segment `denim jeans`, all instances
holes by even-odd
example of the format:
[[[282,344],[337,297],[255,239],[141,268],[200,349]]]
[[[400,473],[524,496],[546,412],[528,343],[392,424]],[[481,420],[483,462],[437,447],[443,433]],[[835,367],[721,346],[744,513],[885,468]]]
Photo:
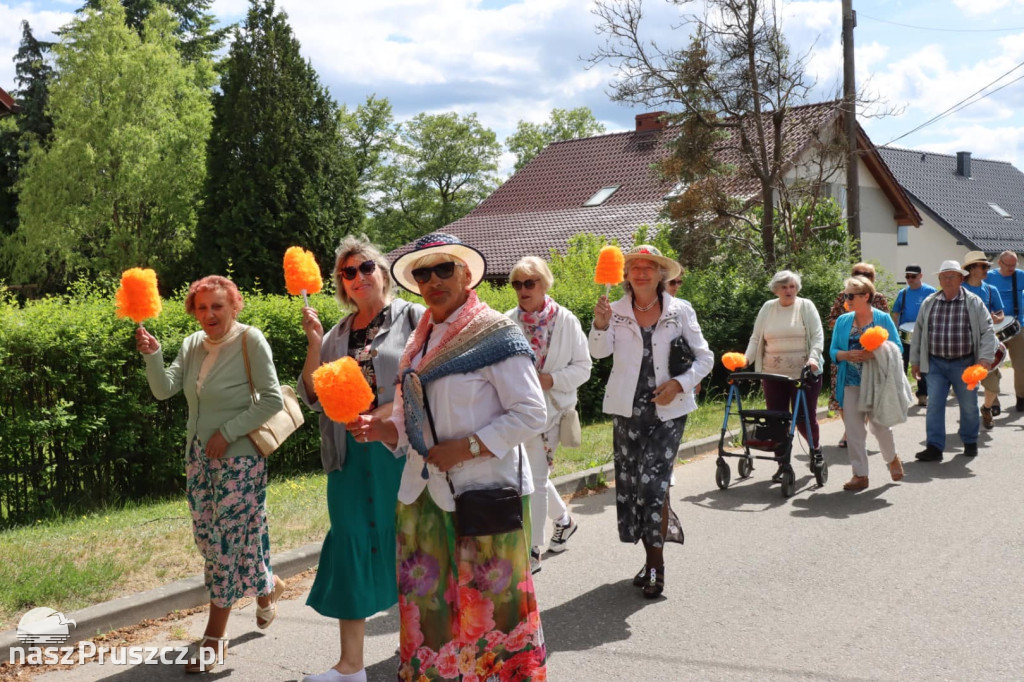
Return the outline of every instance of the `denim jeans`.
[[[951,385],[958,403],[960,412],[959,436],[963,444],[976,443],[978,439],[980,419],[978,405],[978,390],[968,390],[961,376],[964,370],[974,363],[974,356],[969,356],[955,360],[947,360],[930,354],[927,378],[928,392],[932,399],[928,403],[926,418],[927,443],[943,451],[946,437],[945,418],[946,398]]]

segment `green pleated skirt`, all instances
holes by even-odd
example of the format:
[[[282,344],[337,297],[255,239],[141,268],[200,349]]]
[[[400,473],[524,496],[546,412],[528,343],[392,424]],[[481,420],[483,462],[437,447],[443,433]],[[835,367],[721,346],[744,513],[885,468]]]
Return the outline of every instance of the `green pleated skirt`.
[[[397,458],[380,443],[359,444],[346,433],[346,458],[343,469],[330,472],[327,477],[327,501],[331,527],[324,539],[317,573],[306,603],[323,616],[348,620],[362,619],[393,606],[397,601],[395,511],[399,486],[405,458]]]

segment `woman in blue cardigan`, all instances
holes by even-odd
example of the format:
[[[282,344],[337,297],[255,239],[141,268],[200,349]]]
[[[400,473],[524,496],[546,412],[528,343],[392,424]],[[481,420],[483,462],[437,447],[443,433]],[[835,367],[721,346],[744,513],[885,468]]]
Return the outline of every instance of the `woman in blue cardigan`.
[[[869,486],[866,444],[866,425],[876,437],[893,481],[902,480],[903,468],[896,451],[891,428],[878,423],[871,415],[858,409],[861,385],[861,373],[864,363],[875,361],[874,353],[863,349],[860,343],[861,336],[869,327],[880,326],[888,332],[890,340],[902,350],[899,335],[890,315],[871,306],[876,289],[870,281],[862,277],[852,277],[845,281],[845,302],[850,312],[838,317],[833,332],[830,350],[831,359],[838,367],[836,386],[836,398],[843,410],[843,419],[847,434],[848,449],[854,475],[844,486],[844,490],[856,491],[865,490]]]

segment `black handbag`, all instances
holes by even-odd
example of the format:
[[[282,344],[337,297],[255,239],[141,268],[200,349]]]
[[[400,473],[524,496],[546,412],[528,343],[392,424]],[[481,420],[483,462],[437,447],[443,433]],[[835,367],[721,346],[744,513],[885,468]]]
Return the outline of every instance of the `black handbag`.
[[[521,443],[519,449],[518,488],[506,487],[465,491],[457,495],[450,477],[446,472],[446,480],[454,498],[456,510],[454,516],[456,535],[460,537],[487,536],[523,529],[522,480],[523,453]],[[423,390],[425,411],[435,444],[439,442],[427,396],[426,386]]]
[[[668,362],[669,375],[673,377],[679,376],[686,373],[692,366],[695,360],[695,355],[690,346],[684,337],[681,335],[674,338],[670,344]]]

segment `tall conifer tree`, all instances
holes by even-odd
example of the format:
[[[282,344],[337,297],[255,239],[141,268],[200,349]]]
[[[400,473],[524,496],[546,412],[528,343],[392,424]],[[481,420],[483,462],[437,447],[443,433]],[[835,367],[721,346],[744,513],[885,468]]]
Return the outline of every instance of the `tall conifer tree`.
[[[362,222],[356,198],[356,178],[352,163],[343,156],[337,110],[310,64],[302,56],[284,13],[276,10],[273,0],[253,0],[243,27],[238,31],[222,70],[221,91],[214,98],[214,123],[209,143],[205,207],[200,217],[197,252],[205,272],[224,272],[229,264],[237,282],[247,286],[259,281],[276,291],[283,288],[282,254],[294,244],[312,250],[326,267],[339,238]]]

